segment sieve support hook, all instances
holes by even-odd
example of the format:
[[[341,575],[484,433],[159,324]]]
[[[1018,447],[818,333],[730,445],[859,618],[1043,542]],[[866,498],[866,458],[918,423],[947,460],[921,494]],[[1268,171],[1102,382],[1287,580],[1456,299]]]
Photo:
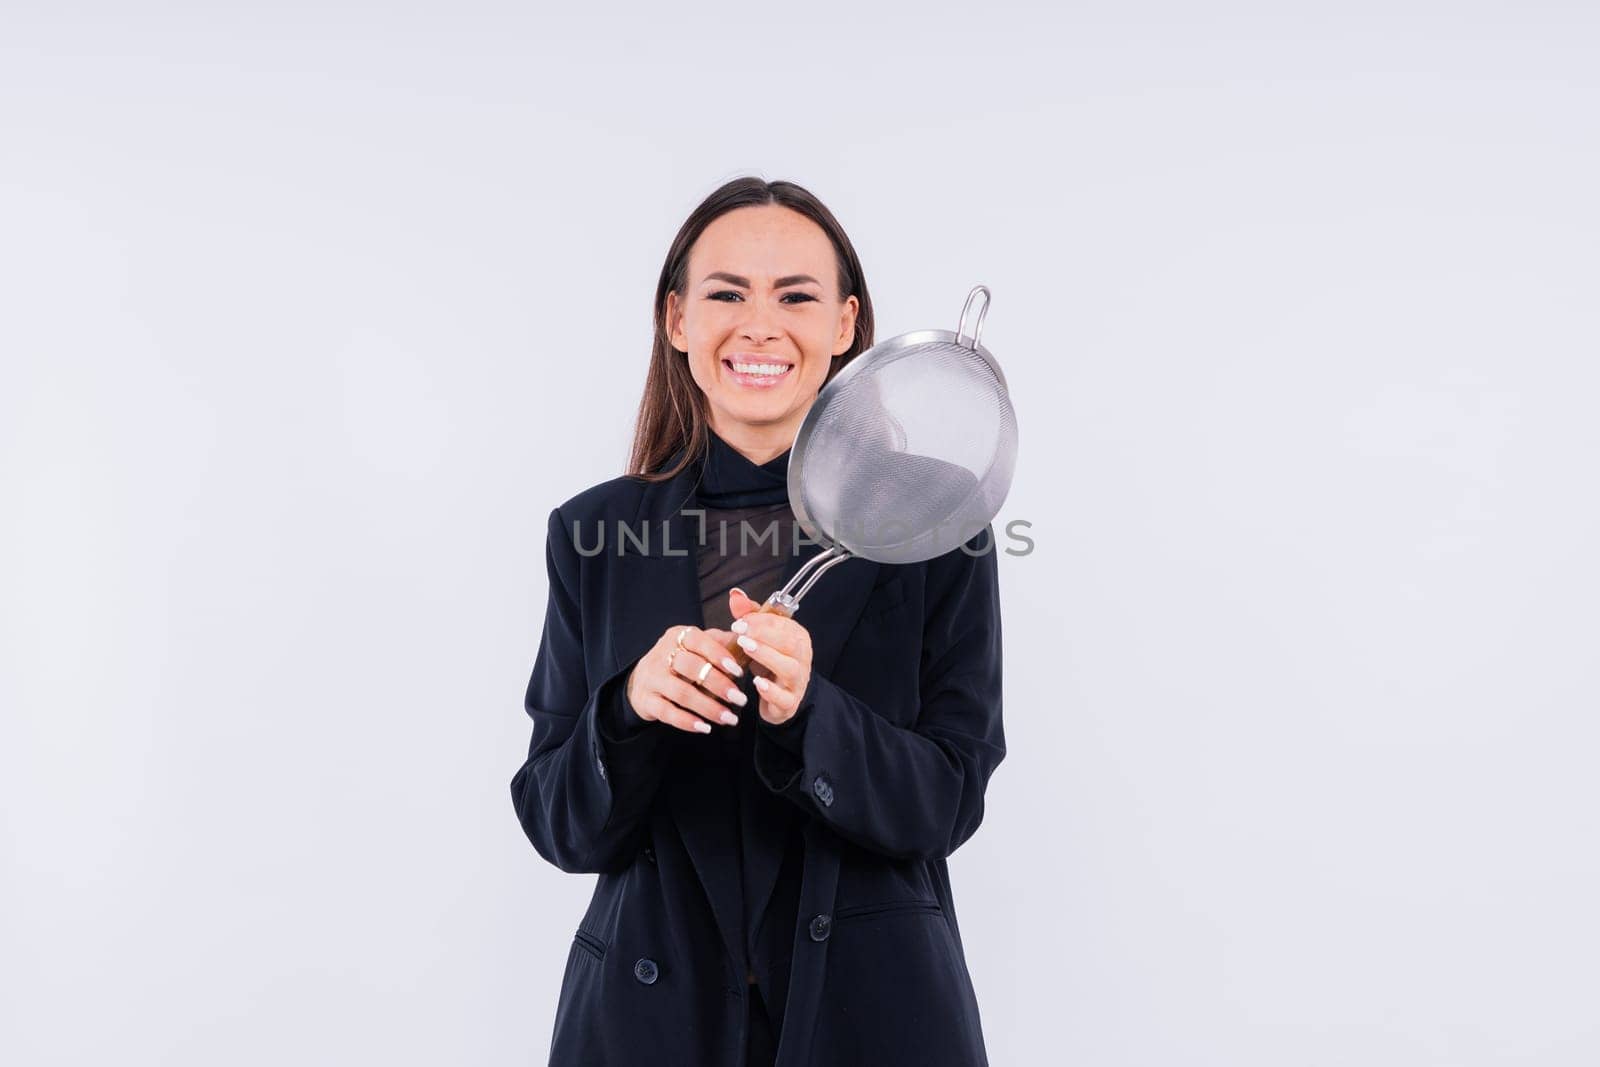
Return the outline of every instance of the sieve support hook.
[[[981,292],[983,298],[983,305],[979,310],[970,344],[971,349],[977,350],[983,321],[988,309],[990,301],[990,291],[986,286],[979,284],[970,291],[963,308],[956,333],[956,340],[960,342],[967,318],[973,302]]]

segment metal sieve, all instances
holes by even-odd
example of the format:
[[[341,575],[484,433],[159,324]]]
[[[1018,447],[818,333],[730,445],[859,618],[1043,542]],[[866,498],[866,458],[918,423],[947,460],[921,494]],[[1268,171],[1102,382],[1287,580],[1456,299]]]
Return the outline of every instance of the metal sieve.
[[[956,549],[985,529],[998,512],[1011,486],[1017,451],[1017,425],[1003,372],[979,339],[991,294],[980,284],[969,293],[955,331],[927,330],[905,333],[875,345],[859,355],[819,391],[798,432],[788,462],[788,490],[792,512],[812,541],[826,546],[758,609],[793,616],[806,592],[825,571],[854,556],[894,565],[923,561]],[[963,333],[974,302],[983,297],[969,340]],[[731,650],[743,667],[748,657],[736,644]]]

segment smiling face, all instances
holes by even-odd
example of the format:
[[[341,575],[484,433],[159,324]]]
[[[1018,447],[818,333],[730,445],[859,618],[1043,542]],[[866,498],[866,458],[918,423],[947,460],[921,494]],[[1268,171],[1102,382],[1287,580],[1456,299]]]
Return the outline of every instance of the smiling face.
[[[851,348],[859,303],[855,295],[839,300],[835,249],[824,230],[808,217],[779,204],[735,208],[709,223],[690,250],[684,296],[668,293],[664,319],[669,340],[679,352],[685,352],[694,381],[707,396],[711,426],[720,437],[757,462],[765,462],[789,447],[829,371],[833,357]]]

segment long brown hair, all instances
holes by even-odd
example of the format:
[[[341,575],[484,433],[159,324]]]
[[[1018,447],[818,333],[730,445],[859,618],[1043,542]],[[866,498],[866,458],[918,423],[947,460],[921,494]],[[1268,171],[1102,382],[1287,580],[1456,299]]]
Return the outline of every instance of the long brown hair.
[[[824,385],[873,343],[874,321],[871,301],[856,250],[832,213],[809,191],[790,181],[769,181],[753,176],[731,180],[707,196],[690,214],[670,246],[660,276],[655,297],[652,353],[639,408],[627,473],[653,482],[670,479],[703,454],[708,442],[707,400],[690,373],[687,360],[671,346],[664,319],[667,293],[676,292],[680,301],[686,297],[689,251],[705,228],[716,218],[738,207],[779,203],[815,221],[828,236],[836,252],[840,301],[854,294],[859,303],[851,347],[833,358]],[[685,448],[683,459],[670,470],[658,470],[679,448]]]

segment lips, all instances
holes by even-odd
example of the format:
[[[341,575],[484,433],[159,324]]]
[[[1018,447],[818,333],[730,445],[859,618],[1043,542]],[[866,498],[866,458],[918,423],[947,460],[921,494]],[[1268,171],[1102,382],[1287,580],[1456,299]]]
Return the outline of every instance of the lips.
[[[755,389],[770,388],[786,380],[789,374],[793,372],[794,365],[785,360],[768,357],[751,357],[744,354],[739,354],[722,360],[722,365],[726,368],[728,377],[738,385]],[[776,373],[750,373],[738,371],[734,366],[735,362],[746,365],[783,366],[783,371]]]

